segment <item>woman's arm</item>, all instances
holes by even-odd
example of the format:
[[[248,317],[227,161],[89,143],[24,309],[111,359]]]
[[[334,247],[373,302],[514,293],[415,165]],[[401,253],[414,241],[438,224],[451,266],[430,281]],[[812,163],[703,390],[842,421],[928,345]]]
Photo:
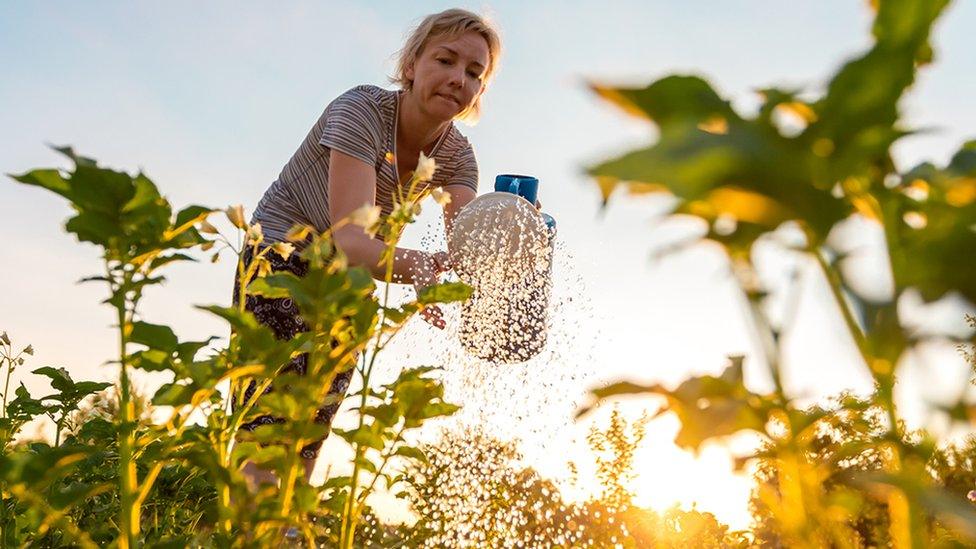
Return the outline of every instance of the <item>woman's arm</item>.
[[[329,184],[329,202],[330,218],[333,223],[348,216],[362,205],[375,205],[376,179],[374,167],[348,154],[332,149],[330,153]],[[363,266],[371,272],[374,278],[382,280],[386,274],[386,266],[379,263],[386,245],[382,242],[369,236],[362,227],[350,224],[340,227],[334,234],[335,245],[345,253],[351,264]],[[423,287],[435,283],[440,267],[431,254],[423,251],[398,247],[395,251],[393,265],[393,282]]]
[[[475,191],[469,187],[464,185],[446,185],[443,189],[450,197],[450,201],[443,206],[444,220],[446,234],[449,242],[453,227],[454,221],[460,210],[470,202],[477,196]]]

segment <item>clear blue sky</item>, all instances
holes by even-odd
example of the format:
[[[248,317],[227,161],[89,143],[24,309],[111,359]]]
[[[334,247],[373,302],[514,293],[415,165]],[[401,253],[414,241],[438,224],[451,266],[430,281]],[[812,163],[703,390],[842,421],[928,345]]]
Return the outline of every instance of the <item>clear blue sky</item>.
[[[481,171],[481,192],[489,192],[494,173],[523,172],[540,176],[544,208],[557,218],[576,284],[594,312],[592,322],[577,327],[595,340],[595,379],[633,378],[676,382],[691,372],[718,372],[727,354],[756,351],[720,255],[704,246],[652,264],[649,251],[681,230],[653,228],[650,222],[663,202],[615,197],[605,215],[598,216],[598,194],[580,170],[585,165],[651,140],[650,127],[622,115],[587,92],[584,80],[638,84],[674,72],[702,74],[744,110],[754,103],[752,89],[775,84],[799,85],[815,91],[841,61],[867,47],[870,15],[864,1],[688,0],[684,2],[495,2],[459,4],[489,14],[501,28],[505,50],[500,72],[486,95],[483,120],[477,127],[459,126],[476,147]],[[171,2],[162,4],[114,2],[11,2],[0,4],[0,172],[14,173],[62,162],[44,143],[67,144],[112,166],[146,170],[175,204],[199,203],[216,206],[241,202],[250,211],[330,99],[360,82],[384,85],[406,30],[423,15],[456,5],[439,2]],[[69,208],[53,195],[6,180],[0,183],[0,329],[38,349],[32,366],[65,365],[79,378],[109,377],[110,371],[99,367],[115,350],[109,311],[97,305],[104,293],[96,286],[74,286],[74,281],[99,269],[95,249],[77,244],[60,230]],[[927,157],[942,162],[967,136],[976,136],[976,58],[971,53],[971,30],[976,22],[976,4],[957,1],[936,29],[937,65],[927,69],[905,106],[909,123],[932,131],[904,141],[896,150],[902,166]],[[788,379],[800,391],[815,394],[864,383],[818,281],[812,277],[805,284],[799,319],[802,334],[787,342]],[[230,264],[174,267],[167,287],[148,295],[143,311],[151,321],[173,323],[184,338],[223,334],[223,327],[191,309],[190,304],[227,301]],[[746,370],[757,384],[763,384],[761,363],[750,359]],[[935,348],[933,356],[952,362],[953,355]],[[950,385],[959,382],[960,373],[944,373]]]

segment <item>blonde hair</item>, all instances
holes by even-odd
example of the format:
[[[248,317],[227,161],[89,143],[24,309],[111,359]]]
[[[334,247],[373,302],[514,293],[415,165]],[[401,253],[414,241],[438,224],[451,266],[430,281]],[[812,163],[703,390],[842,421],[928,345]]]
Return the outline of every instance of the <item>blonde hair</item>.
[[[402,89],[409,90],[413,82],[406,77],[406,69],[415,62],[431,39],[442,37],[454,38],[468,31],[476,31],[486,40],[489,51],[489,59],[482,81],[482,87],[472,105],[454,117],[469,124],[475,124],[480,117],[481,111],[481,96],[488,83],[498,68],[501,51],[501,42],[497,31],[485,18],[463,9],[450,9],[425,17],[413,31],[402,49],[396,54],[397,58],[395,73],[390,79],[391,83],[399,84]]]

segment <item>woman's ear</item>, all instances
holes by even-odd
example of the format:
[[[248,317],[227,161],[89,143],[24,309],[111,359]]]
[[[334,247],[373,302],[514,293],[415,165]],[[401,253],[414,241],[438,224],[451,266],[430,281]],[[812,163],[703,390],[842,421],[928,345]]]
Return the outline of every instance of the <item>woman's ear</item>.
[[[415,72],[414,68],[416,60],[414,59],[406,64],[404,71],[404,75],[408,81],[412,83],[415,77]]]

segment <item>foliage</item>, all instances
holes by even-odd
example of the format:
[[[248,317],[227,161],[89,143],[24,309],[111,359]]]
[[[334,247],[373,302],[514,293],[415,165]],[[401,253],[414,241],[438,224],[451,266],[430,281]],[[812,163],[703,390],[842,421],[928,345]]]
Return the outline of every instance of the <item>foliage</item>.
[[[588,442],[597,462],[597,477],[603,490],[599,500],[612,509],[624,509],[630,506],[633,498],[632,483],[636,476],[634,465],[635,453],[646,433],[646,426],[651,418],[644,416],[630,425],[618,409],[613,408],[606,431],[602,431],[593,426],[587,438]]]
[[[938,536],[934,524],[944,525],[967,544],[976,540],[976,514],[969,503],[924,473],[938,446],[930,432],[907,433],[893,399],[900,359],[923,338],[906,325],[901,297],[915,291],[929,302],[954,292],[976,302],[976,265],[965,252],[976,247],[976,142],[966,143],[944,168],[926,163],[899,174],[890,155],[893,143],[911,132],[899,123],[899,101],[915,80],[917,69],[933,59],[929,32],[948,2],[925,0],[880,0],[876,5],[872,48],[841,66],[818,98],[797,90],[769,89],[761,91],[762,105],[753,117],[741,115],[700,76],[667,76],[640,90],[593,85],[594,91],[619,107],[656,124],[660,136],[655,144],[589,168],[607,199],[618,186],[635,193],[664,192],[676,198],[673,215],[695,217],[707,227],[704,238],[720,245],[729,258],[732,272],[749,304],[749,319],[757,332],[774,387],[768,394],[752,391],[745,385],[741,357],[733,357],[722,375],[692,377],[676,388],[623,382],[593,391],[597,400],[621,394],[650,393],[663,398],[682,423],[676,443],[694,451],[707,441],[745,431],[757,433],[764,442],[762,449],[741,459],[761,459],[766,468],[755,499],[770,513],[779,540],[787,546],[855,546],[861,519],[877,525],[879,513],[887,513],[886,532],[867,536],[900,547],[927,545]],[[780,247],[815,264],[828,283],[835,304],[877,389],[867,400],[845,396],[829,407],[802,408],[782,387],[781,338],[790,325],[771,321],[766,298],[770,293],[756,268],[752,245],[759,241],[774,243],[773,231],[798,230],[803,245]],[[843,268],[850,252],[832,230],[852,216],[868,220],[883,233],[894,291],[886,297],[860,295]],[[962,402],[948,409],[952,418],[969,422],[968,406]],[[827,445],[823,433],[842,428],[843,437]],[[866,412],[881,414],[878,424],[864,421]]]
[[[636,548],[709,547],[746,547],[749,539],[741,532],[731,532],[711,514],[674,508],[662,513],[634,506],[628,496],[621,500],[606,499],[605,494],[626,495],[629,481],[635,472],[633,456],[642,438],[641,433],[646,417],[630,422],[615,410],[607,426],[594,426],[588,439],[593,460],[606,474],[600,474],[600,492],[587,501],[573,502],[563,496],[558,485],[523,464],[515,441],[502,441],[477,429],[444,430],[434,442],[422,446],[429,461],[407,469],[405,494],[417,519],[415,524],[400,526],[403,545],[411,547],[613,547]]]
[[[319,235],[307,227],[297,227],[289,234],[293,241],[265,245],[260,225],[247,223],[239,205],[223,211],[237,232],[236,238],[223,236],[207,219],[214,209],[193,205],[176,213],[148,177],[105,168],[65,147],[58,149],[74,163],[73,170],[38,169],[12,178],[66,197],[76,214],[65,225],[80,240],[100,247],[105,273],[83,279],[106,284],[117,320],[119,373],[116,396],[101,395],[86,409],[81,401],[111,384],[73,380],[64,368],[44,367],[33,371],[48,378],[56,392],[35,400],[22,384],[8,400],[10,374],[34,351],[29,346],[17,354],[5,332],[2,336],[2,366],[6,366],[0,467],[1,535],[4,545],[93,546],[115,542],[119,547],[209,545],[220,547],[279,546],[283,528],[297,527],[308,542],[338,541],[344,548],[369,537],[374,520],[365,501],[382,479],[388,487],[396,484],[394,468],[425,458],[405,441],[405,436],[429,419],[453,413],[458,408],[443,401],[443,388],[427,368],[405,370],[395,382],[376,389],[368,382],[377,356],[405,323],[426,306],[466,299],[471,289],[459,284],[432,285],[413,301],[394,306],[387,290],[379,300],[372,277],[362,267],[352,267],[332,242],[331,231],[355,221],[374,235],[381,227],[386,238],[387,285],[392,281],[392,257],[402,228],[413,221],[427,190],[416,176],[387,219],[358,212]],[[226,348],[211,348],[213,340],[181,341],[171,327],[146,321],[137,310],[144,291],[163,282],[162,268],[175,261],[193,261],[188,248],[214,249],[213,260],[228,249],[237,255],[237,305],[199,307],[227,322],[232,334]],[[332,478],[323,487],[310,486],[302,475],[298,449],[328,433],[312,420],[336,373],[353,368],[362,376],[358,427],[341,433],[354,449],[353,474]],[[310,331],[282,341],[243,307],[247,294],[289,298],[296,303]],[[54,445],[36,441],[18,447],[11,442],[26,423],[43,414],[55,423]],[[131,369],[171,374],[145,405],[132,390]],[[266,255],[272,250],[285,257],[298,252],[309,267],[304,277],[272,272]],[[261,485],[252,494],[241,471],[247,461],[275,472],[280,485]],[[242,432],[241,425],[259,415],[285,416],[294,420]],[[309,353],[305,377],[281,371],[297,353]],[[169,418],[158,424],[141,412],[149,406],[169,409]],[[318,514],[338,519],[340,536],[332,536]],[[253,380],[258,389],[245,403],[244,390]],[[272,381],[283,389],[262,395]],[[243,405],[228,409],[229,396]],[[427,174],[436,167],[427,158]],[[244,264],[247,251],[254,259]]]

